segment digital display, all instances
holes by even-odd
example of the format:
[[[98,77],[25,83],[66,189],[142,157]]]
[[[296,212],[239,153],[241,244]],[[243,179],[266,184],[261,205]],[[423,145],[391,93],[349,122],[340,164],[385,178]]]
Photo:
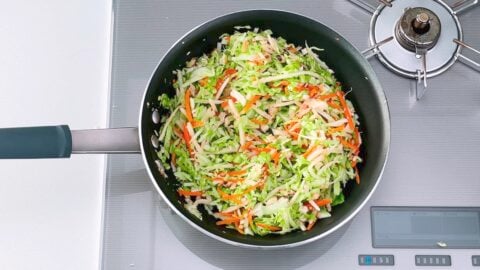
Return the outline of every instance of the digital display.
[[[480,248],[480,208],[472,207],[371,207],[372,234],[372,239],[373,247],[378,248],[453,248],[476,249]]]

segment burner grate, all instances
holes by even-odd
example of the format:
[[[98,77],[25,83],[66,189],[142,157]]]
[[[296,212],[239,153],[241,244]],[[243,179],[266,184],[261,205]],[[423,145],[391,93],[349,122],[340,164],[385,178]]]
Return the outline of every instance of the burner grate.
[[[447,70],[458,60],[473,67],[480,68],[480,63],[462,54],[462,49],[466,49],[480,55],[479,51],[464,42],[462,29],[458,15],[477,5],[478,0],[461,0],[450,5],[440,0],[425,0],[421,1],[411,0],[393,1],[383,0],[376,1],[360,0],[349,0],[373,15],[370,24],[370,47],[362,52],[367,59],[376,56],[382,64],[395,73],[402,76],[416,80],[415,89],[415,97],[418,101],[424,94],[428,86],[427,79],[442,74]]]

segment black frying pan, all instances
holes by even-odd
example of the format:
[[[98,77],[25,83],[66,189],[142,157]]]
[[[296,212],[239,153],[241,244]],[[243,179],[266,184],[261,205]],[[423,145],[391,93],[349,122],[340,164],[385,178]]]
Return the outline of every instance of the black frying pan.
[[[152,182],[161,196],[176,213],[195,228],[210,236],[230,244],[249,247],[276,248],[301,245],[324,237],[351,220],[371,196],[381,177],[388,154],[390,138],[390,121],[386,98],[375,74],[369,64],[353,46],[340,35],[317,21],[289,12],[269,10],[253,10],[234,13],[219,17],[197,27],[178,40],[162,59],[153,73],[145,92],[141,107],[138,132],[136,128],[98,130],[72,131],[66,126],[0,129],[0,158],[44,158],[69,157],[71,153],[122,153],[141,152]],[[233,32],[235,26],[246,25],[272,30],[275,36],[280,36],[294,44],[304,46],[306,41],[311,45],[325,49],[319,55],[335,73],[345,90],[353,90],[347,95],[355,107],[360,119],[363,142],[360,155],[365,161],[359,165],[361,184],[357,185],[350,180],[344,191],[346,199],[344,203],[333,208],[332,217],[319,220],[311,231],[298,231],[283,235],[252,236],[242,235],[235,231],[215,224],[215,219],[204,212],[202,221],[192,215],[183,207],[182,200],[176,191],[178,183],[171,172],[167,172],[168,177],[164,178],[159,172],[157,162],[155,131],[159,131],[158,116],[168,112],[158,110],[158,96],[165,91],[172,96],[175,92],[171,84],[174,77],[172,71],[181,67],[191,58],[207,53],[215,48],[220,34]]]

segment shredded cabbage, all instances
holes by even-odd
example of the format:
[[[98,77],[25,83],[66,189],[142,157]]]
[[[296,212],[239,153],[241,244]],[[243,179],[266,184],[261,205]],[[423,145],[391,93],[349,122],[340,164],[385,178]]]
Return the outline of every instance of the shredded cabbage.
[[[318,219],[327,218],[331,215],[332,207],[344,202],[343,189],[348,181],[355,179],[359,182],[357,164],[362,161],[359,155],[361,137],[358,128],[359,122],[353,106],[345,97],[341,84],[336,80],[332,71],[313,50],[323,51],[315,47],[304,48],[290,44],[282,37],[274,38],[270,30],[260,31],[241,28],[231,35],[225,34],[221,36],[216,50],[207,55],[191,59],[183,69],[175,71],[177,76],[173,84],[177,94],[174,98],[164,94],[159,97],[159,105],[171,112],[163,121],[163,125],[159,132],[162,145],[157,153],[165,168],[171,168],[179,182],[178,193],[184,197],[186,209],[201,219],[200,206],[217,219],[217,223],[250,235],[282,234],[296,230],[310,230]]]

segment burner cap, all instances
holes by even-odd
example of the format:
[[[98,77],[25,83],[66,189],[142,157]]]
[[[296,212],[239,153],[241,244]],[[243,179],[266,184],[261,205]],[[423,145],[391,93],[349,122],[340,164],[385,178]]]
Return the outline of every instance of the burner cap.
[[[427,78],[439,75],[453,65],[460,48],[452,39],[462,40],[462,33],[460,24],[457,17],[451,8],[441,0],[390,0],[391,6],[379,5],[372,18],[370,28],[370,42],[372,46],[393,36],[393,40],[378,47],[377,57],[386,67],[396,73],[409,78],[422,78],[424,70]],[[421,55],[426,55],[426,62],[425,58]]]
[[[437,15],[430,10],[422,7],[416,7],[407,9],[396,25],[395,31],[395,35],[399,43],[405,48],[410,51],[416,52],[420,50],[427,50],[433,47],[436,43],[439,37],[441,29],[441,24]]]

